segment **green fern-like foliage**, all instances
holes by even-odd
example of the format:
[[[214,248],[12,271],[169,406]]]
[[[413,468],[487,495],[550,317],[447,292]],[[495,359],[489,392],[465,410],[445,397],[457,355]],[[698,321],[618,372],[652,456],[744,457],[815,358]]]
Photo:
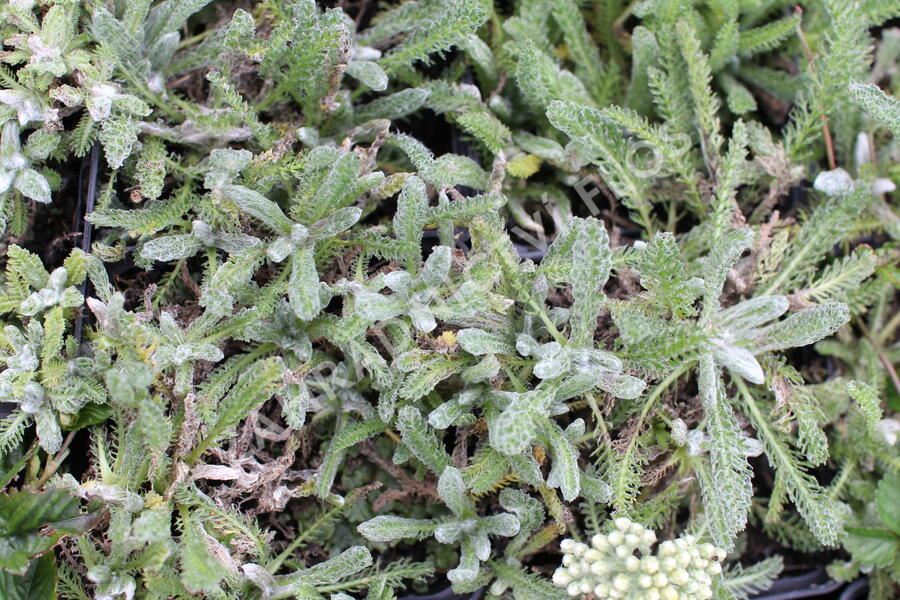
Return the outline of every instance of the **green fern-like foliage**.
[[[215,3],[204,0],[16,1],[0,7],[0,407],[0,598],[388,600],[445,588],[498,600],[543,600],[567,597],[745,599],[768,588],[792,556],[833,557],[830,576],[847,581],[867,573],[874,598],[893,598],[900,583],[900,528],[894,498],[898,490],[898,302],[900,218],[896,209],[898,105],[896,1],[825,0],[799,9],[779,0],[528,1],[442,0],[340,3],[291,0]]]

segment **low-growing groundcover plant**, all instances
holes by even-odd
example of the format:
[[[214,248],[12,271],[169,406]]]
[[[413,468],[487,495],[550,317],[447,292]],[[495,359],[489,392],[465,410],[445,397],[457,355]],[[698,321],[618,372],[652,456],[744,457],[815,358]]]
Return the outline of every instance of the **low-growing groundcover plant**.
[[[782,573],[824,563],[839,581],[868,576],[870,598],[893,599],[900,588],[900,430],[899,215],[893,201],[900,170],[900,33],[896,0],[608,0],[416,0],[404,2],[281,0],[7,0],[0,5],[0,263],[0,401],[8,408],[0,429],[0,597],[11,600],[276,599],[382,600],[445,589],[495,599],[747,599]]]

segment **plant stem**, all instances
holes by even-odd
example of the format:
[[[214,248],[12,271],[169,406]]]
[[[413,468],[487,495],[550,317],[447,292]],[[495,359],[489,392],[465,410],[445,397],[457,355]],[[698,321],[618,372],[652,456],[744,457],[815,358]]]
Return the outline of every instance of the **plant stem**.
[[[900,378],[890,359],[885,355],[883,347],[880,341],[873,336],[861,318],[857,322],[865,338],[869,341],[886,370],[897,392],[900,393]]]
[[[59,451],[46,463],[45,470],[36,484],[35,487],[40,489],[58,469],[61,465],[63,460],[67,454],[68,448],[76,433],[74,430],[69,432]]]
[[[819,116],[822,122],[823,134],[826,146],[826,150],[829,167],[832,171],[836,168],[836,162],[833,142],[828,123],[827,115],[823,114]],[[804,33],[800,21],[797,24],[797,33],[804,51],[810,71],[815,75],[816,73],[813,54]],[[795,14],[802,15],[803,10],[799,5],[795,7]]]

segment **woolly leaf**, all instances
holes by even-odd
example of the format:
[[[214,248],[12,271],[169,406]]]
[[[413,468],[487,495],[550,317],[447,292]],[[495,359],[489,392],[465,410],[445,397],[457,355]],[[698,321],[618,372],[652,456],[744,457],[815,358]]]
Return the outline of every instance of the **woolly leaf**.
[[[878,122],[892,132],[894,136],[900,137],[900,101],[888,95],[875,85],[858,83],[850,83],[849,89],[855,102],[867,112]]]
[[[291,261],[291,271],[288,283],[288,296],[291,308],[298,317],[304,320],[310,320],[316,316],[321,309],[321,300],[319,294],[319,280],[312,247],[303,247],[293,257]]]
[[[22,193],[25,197],[45,204],[51,202],[51,192],[50,185],[44,176],[32,169],[25,169],[16,176],[14,184],[15,189]]]
[[[754,339],[748,344],[748,349],[755,354],[765,352],[809,345],[830,335],[843,325],[847,323],[850,317],[848,307],[841,303],[827,303],[792,314],[785,319],[755,331]]]
[[[876,435],[877,427],[883,416],[883,413],[877,391],[866,383],[854,380],[847,383],[847,391],[853,400],[856,401],[865,419],[866,427],[870,434]]]
[[[202,530],[202,525],[193,519],[189,519],[186,523],[180,546],[180,557],[182,568],[182,580],[186,588],[194,593],[205,592],[212,592],[219,589],[218,585],[224,575],[222,566],[211,552],[206,542],[206,533]]]
[[[146,259],[166,262],[176,260],[184,259],[194,255],[201,247],[200,241],[192,235],[174,235],[170,236],[164,236],[152,239],[141,246],[140,253],[142,257]]]
[[[422,539],[433,534],[436,524],[426,519],[411,519],[385,515],[381,515],[373,518],[359,525],[357,529],[366,539],[378,542],[383,542],[406,538]]]
[[[752,494],[751,476],[752,470],[742,450],[743,445],[739,427],[725,396],[724,387],[711,358],[707,355],[699,360],[698,387],[706,418],[706,428],[708,436],[711,467],[711,478],[701,480],[708,527],[715,544],[726,549],[733,547],[736,536],[744,529],[749,514]]]
[[[478,356],[486,354],[514,354],[514,348],[500,336],[475,328],[461,329],[457,333],[457,339],[460,345],[463,349],[471,354]]]
[[[382,91],[386,89],[388,81],[388,77],[377,63],[362,60],[356,61],[350,62],[347,66],[346,73],[360,82],[376,91]]]
[[[274,231],[289,235],[293,223],[288,219],[277,205],[257,192],[242,186],[228,184],[220,187],[220,192],[225,199],[235,204],[240,209],[268,226]]]
[[[407,406],[398,411],[397,426],[401,434],[404,444],[414,455],[418,459],[436,474],[443,473],[445,468],[450,466],[450,458],[444,449],[439,445],[438,441],[417,409],[411,406]]]
[[[467,494],[467,488],[459,470],[451,466],[447,466],[439,478],[437,486],[438,494],[447,506],[456,516],[461,517],[472,510],[472,503]]]

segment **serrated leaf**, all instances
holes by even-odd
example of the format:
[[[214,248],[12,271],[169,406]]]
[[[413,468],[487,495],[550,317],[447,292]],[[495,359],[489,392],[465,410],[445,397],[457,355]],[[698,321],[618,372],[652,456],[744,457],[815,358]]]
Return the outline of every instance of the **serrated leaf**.
[[[426,519],[412,519],[386,515],[381,515],[373,518],[359,525],[357,529],[361,535],[370,541],[383,542],[407,538],[422,539],[433,534],[436,525],[433,521]]]
[[[46,492],[36,493],[22,490],[0,495],[0,568],[15,574],[22,575],[28,573],[29,560],[47,551],[65,534],[81,533],[84,523],[79,520],[78,500],[65,491],[57,489],[52,489]]]
[[[213,592],[219,589],[219,583],[224,576],[224,570],[211,552],[206,542],[205,535],[200,524],[193,519],[188,519],[180,545],[181,579],[187,589],[195,593],[204,592]]]
[[[733,267],[742,253],[750,247],[755,236],[753,231],[749,229],[743,229],[723,234],[715,243],[704,264],[703,277],[705,283],[704,296],[704,313],[710,315],[719,308],[719,301],[728,271]]]
[[[310,226],[309,231],[311,237],[316,240],[323,240],[334,237],[352,227],[359,219],[362,213],[361,209],[357,207],[345,207],[335,211],[334,213]]]
[[[714,322],[716,326],[728,331],[729,335],[739,337],[746,332],[763,325],[779,317],[788,310],[790,304],[786,296],[757,296],[740,302],[726,309],[717,312],[714,318]]]
[[[404,444],[414,455],[418,459],[436,474],[443,473],[445,468],[451,465],[450,457],[439,443],[435,436],[417,409],[411,406],[406,406],[399,411],[396,424],[401,434]]]
[[[711,476],[707,477],[701,470],[700,478],[708,525],[714,541],[717,545],[729,549],[733,547],[735,538],[745,527],[751,506],[752,488],[751,482],[752,470],[742,449],[742,439],[737,421],[725,395],[723,383],[711,356],[705,355],[700,359],[698,377],[698,388],[706,417]]]
[[[201,243],[195,236],[188,234],[183,234],[179,235],[164,236],[155,238],[148,241],[141,247],[140,252],[141,256],[146,259],[166,262],[176,260],[184,259],[194,255],[201,247]]]
[[[297,575],[304,583],[314,586],[332,584],[341,579],[354,574],[372,565],[373,560],[370,551],[363,546],[351,546],[335,557],[301,571]]]
[[[764,383],[765,377],[762,368],[751,352],[742,348],[724,343],[715,343],[713,349],[713,355],[717,364],[726,367],[735,374],[740,376],[753,383],[758,384]]]
[[[877,390],[863,382],[854,380],[847,383],[847,391],[853,400],[858,404],[865,421],[867,429],[871,435],[877,435],[877,427],[883,416],[880,399]]]
[[[580,473],[577,462],[578,452],[562,434],[557,425],[545,429],[550,439],[553,464],[547,480],[547,485],[552,488],[559,488],[564,499],[570,503],[578,497],[580,490]]]
[[[398,92],[378,98],[358,109],[355,116],[358,122],[374,119],[381,119],[396,120],[415,112],[424,104],[430,94],[429,90],[422,88],[408,88]]]
[[[57,571],[55,557],[51,552],[30,562],[25,574],[17,575],[0,569],[0,588],[3,592],[5,600],[57,600]]]
[[[119,113],[103,121],[98,138],[102,145],[110,168],[117,169],[122,166],[126,158],[130,155],[136,141],[139,125],[131,116]]]
[[[900,474],[895,472],[885,474],[879,483],[876,492],[876,506],[880,517],[883,523],[892,531],[896,534],[900,536]]]
[[[524,452],[534,438],[537,428],[535,421],[535,416],[528,399],[517,396],[509,405],[496,419],[489,423],[490,445],[503,454],[516,455]]]
[[[847,535],[843,542],[844,546],[854,559],[864,565],[869,565],[881,568],[887,567],[893,563],[898,551],[898,538],[893,532],[878,528],[848,527],[846,531]]]
[[[451,261],[451,249],[447,246],[436,246],[423,266],[419,276],[419,281],[426,286],[439,286],[445,283],[449,272]]]
[[[601,291],[608,278],[612,264],[608,235],[602,222],[591,217],[586,219],[575,219],[572,224],[575,234],[572,250],[572,262],[570,279],[574,301],[571,311],[571,341],[577,345],[584,345],[591,339],[596,328],[596,320],[605,297]]]
[[[753,339],[741,345],[747,348],[754,354],[808,345],[816,342],[832,334],[838,329],[849,321],[850,317],[848,307],[842,303],[826,303],[790,315],[785,319],[755,331]]]

